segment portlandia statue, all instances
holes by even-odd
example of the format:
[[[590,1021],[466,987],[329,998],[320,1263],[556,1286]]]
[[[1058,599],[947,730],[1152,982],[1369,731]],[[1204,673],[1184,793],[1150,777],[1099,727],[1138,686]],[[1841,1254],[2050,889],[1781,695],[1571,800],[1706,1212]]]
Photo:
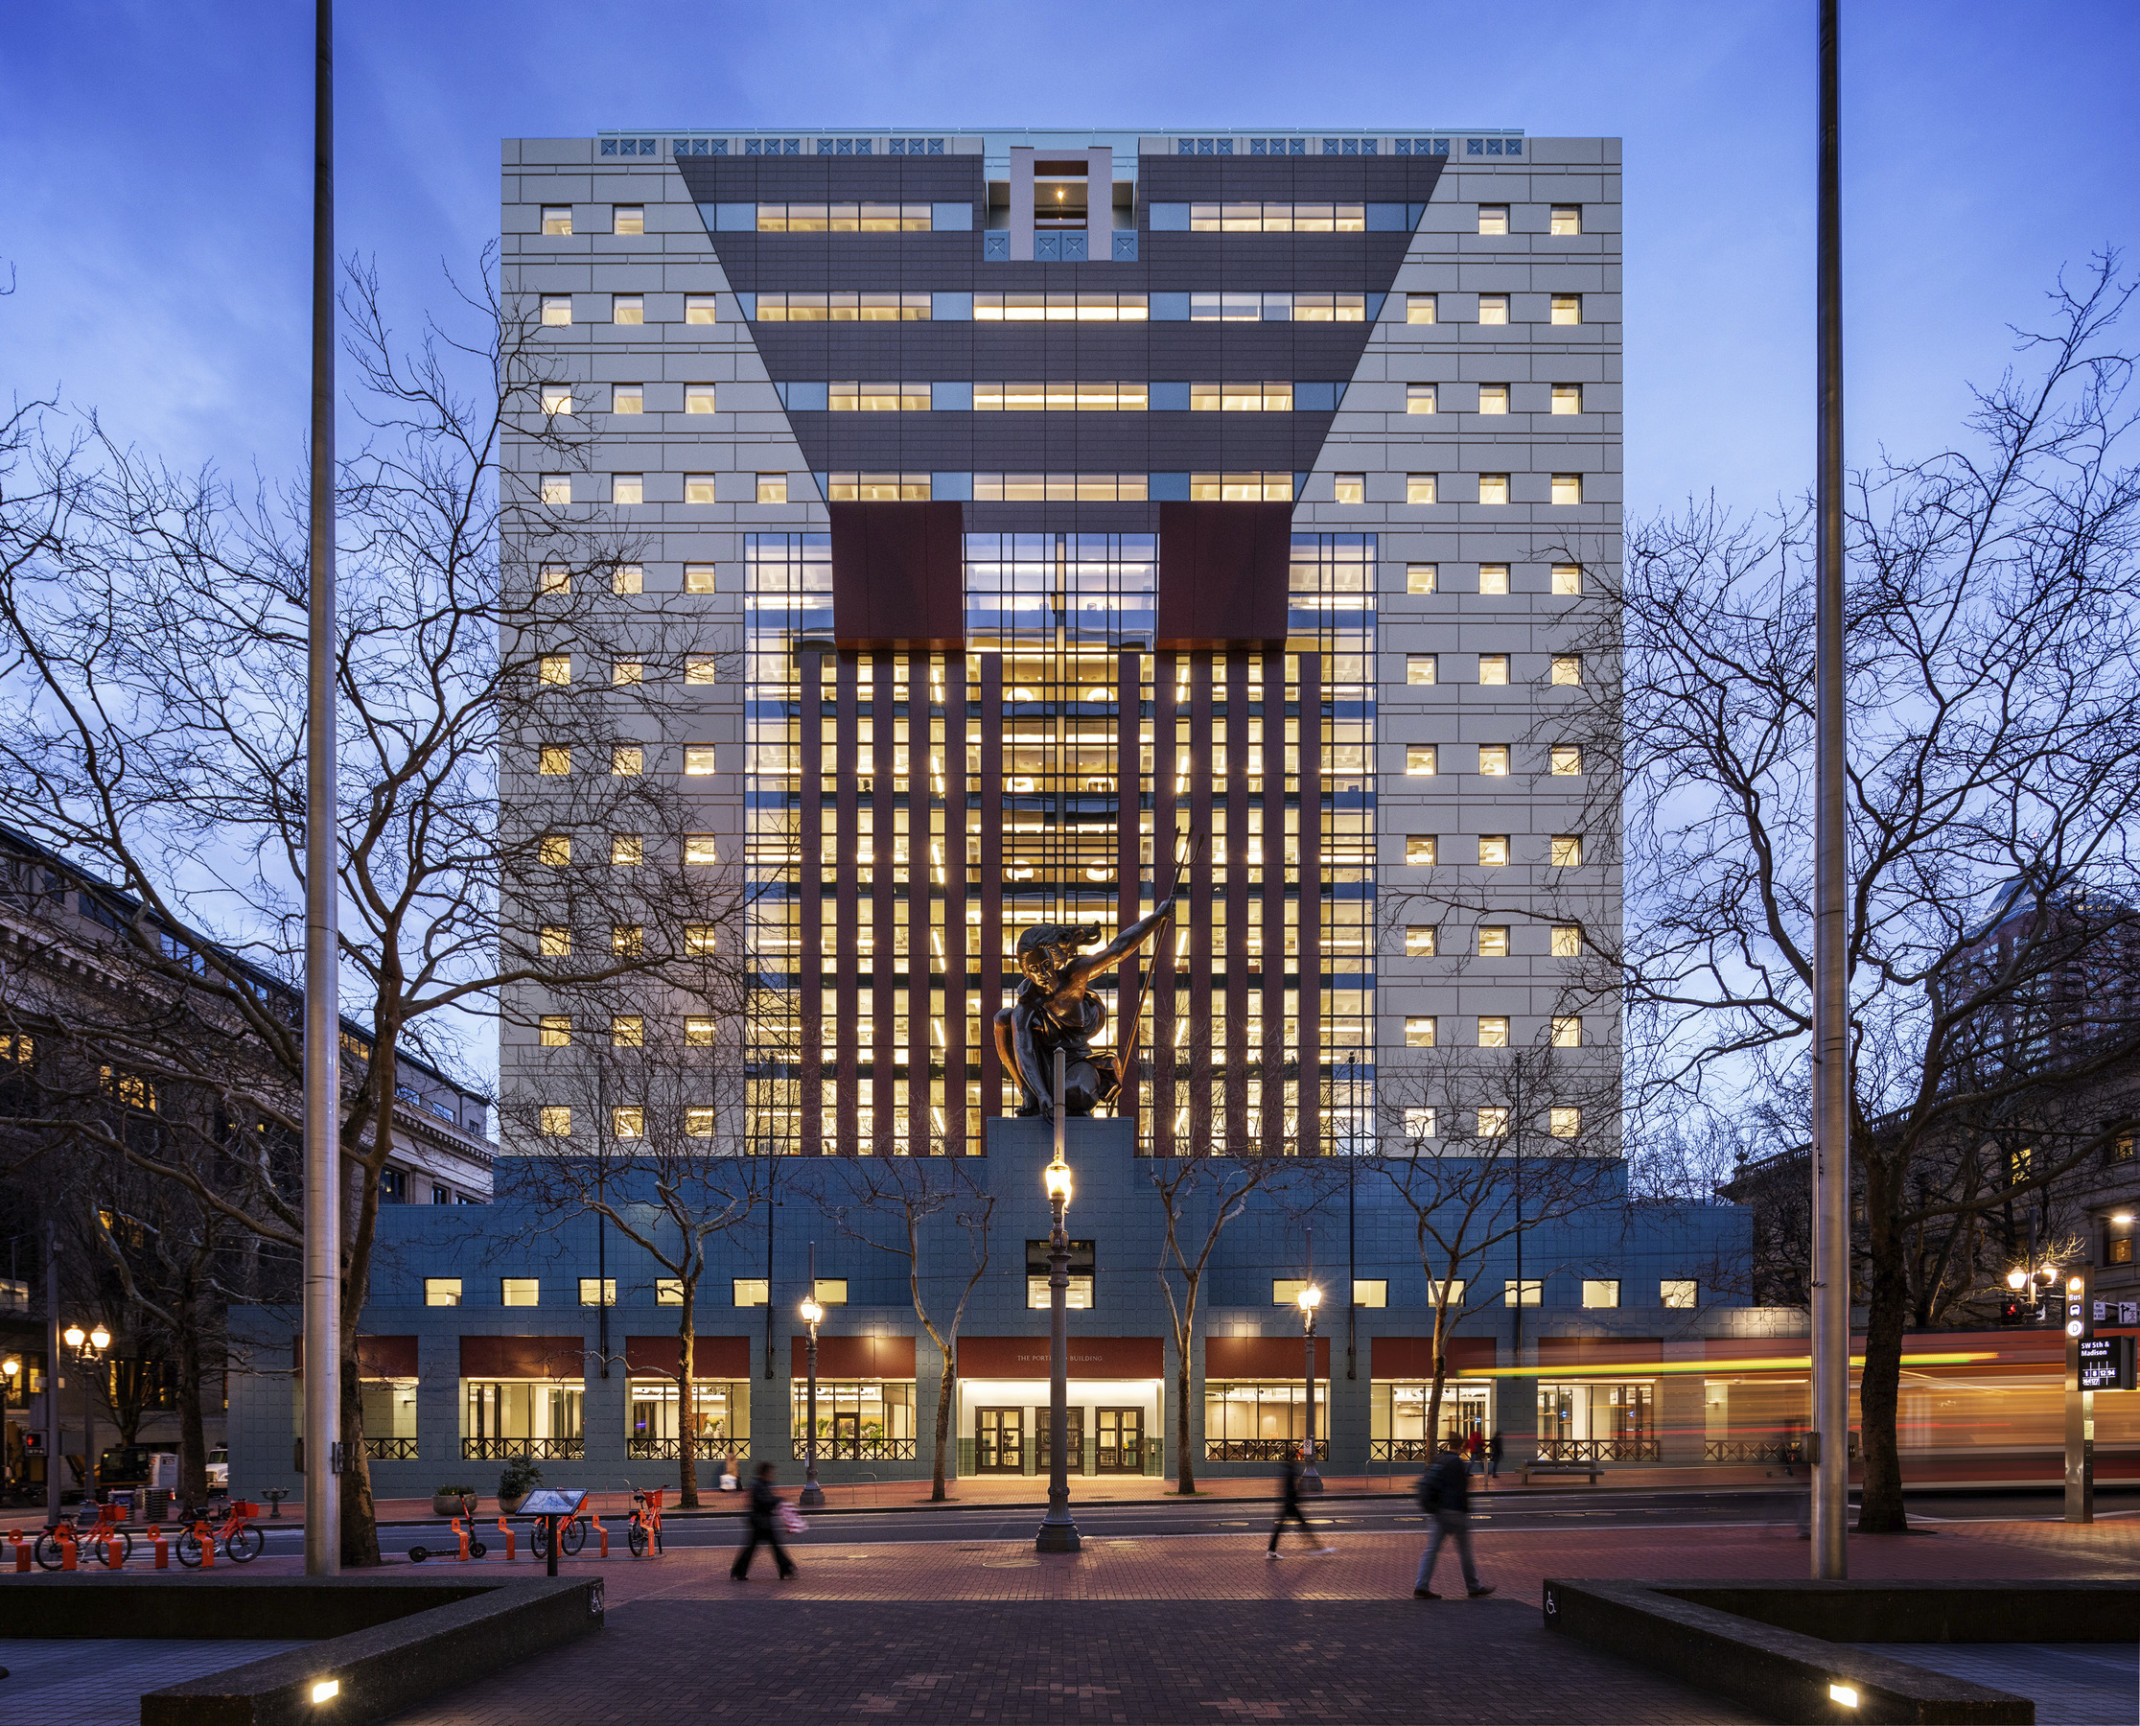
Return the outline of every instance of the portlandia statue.
[[[1045,1116],[1053,1113],[1052,1079],[1056,1051],[1065,1057],[1065,1109],[1068,1116],[1090,1116],[1098,1104],[1112,1105],[1122,1082],[1124,1057],[1114,1050],[1094,1050],[1090,1039],[1104,1027],[1108,1009],[1088,988],[1094,978],[1143,946],[1172,915],[1172,895],[1156,912],[1123,930],[1112,942],[1090,954],[1080,951],[1100,939],[1100,926],[1038,925],[1023,932],[1016,952],[1024,980],[1013,1005],[998,1011],[993,1032],[1003,1065],[1018,1078],[1023,1098],[1021,1117]],[[1130,1018],[1132,1038],[1138,1019]]]

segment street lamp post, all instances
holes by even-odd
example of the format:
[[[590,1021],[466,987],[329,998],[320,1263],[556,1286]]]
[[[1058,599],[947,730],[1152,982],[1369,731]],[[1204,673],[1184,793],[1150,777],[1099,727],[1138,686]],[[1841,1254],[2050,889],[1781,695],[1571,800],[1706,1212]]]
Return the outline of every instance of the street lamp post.
[[[1306,1435],[1304,1464],[1299,1484],[1302,1491],[1321,1492],[1324,1484],[1317,1468],[1315,1418],[1315,1335],[1316,1313],[1322,1298],[1322,1291],[1312,1278],[1312,1228],[1308,1233],[1308,1276],[1296,1298],[1304,1323],[1305,1386],[1306,1400]]]
[[[1050,1480],[1047,1511],[1036,1537],[1036,1550],[1044,1552],[1075,1552],[1081,1549],[1080,1535],[1069,1510],[1066,1322],[1069,1248],[1065,1219],[1073,1188],[1072,1173],[1065,1158],[1065,1061],[1063,1051],[1056,1051],[1054,1069],[1054,1157],[1044,1172],[1044,1187],[1051,1205],[1052,1224],[1049,1244],[1051,1325]]]
[[[817,1475],[817,1426],[818,1327],[824,1316],[824,1309],[815,1295],[814,1246],[812,1242],[810,1254],[811,1285],[809,1294],[801,1305],[800,1315],[807,1326],[806,1363],[807,1371],[806,1410],[806,1477],[799,1501],[802,1507],[820,1507],[825,1500]]]
[[[103,1357],[110,1344],[112,1336],[100,1321],[87,1334],[78,1323],[68,1326],[62,1335],[81,1378],[84,1419],[84,1498],[93,1502],[95,1495],[95,1457],[93,1427],[93,1413],[89,1368]],[[48,1468],[53,1467],[58,1459],[48,1460]]]

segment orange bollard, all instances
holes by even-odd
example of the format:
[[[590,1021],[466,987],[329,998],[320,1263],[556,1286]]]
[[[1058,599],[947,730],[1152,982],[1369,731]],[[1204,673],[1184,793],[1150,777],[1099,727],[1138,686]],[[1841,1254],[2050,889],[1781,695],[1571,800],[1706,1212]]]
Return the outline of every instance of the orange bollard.
[[[590,1510],[589,1515],[590,1522],[600,1541],[600,1557],[607,1559],[609,1551],[609,1537],[597,1514]]]
[[[150,1527],[148,1531],[148,1537],[152,1543],[154,1555],[154,1568],[158,1570],[168,1569],[168,1550],[166,1541],[161,1527],[157,1524]]]
[[[25,1542],[21,1530],[8,1530],[6,1538],[15,1544],[15,1569],[17,1573],[28,1573],[31,1568],[31,1546]]]
[[[70,1572],[78,1570],[78,1550],[73,1528],[63,1525],[58,1530],[57,1537],[62,1549],[61,1571]]]
[[[498,1519],[497,1526],[506,1539],[506,1562],[512,1562],[515,1556],[516,1540],[514,1531],[509,1525],[505,1517],[501,1515]]]
[[[470,1533],[463,1519],[457,1517],[452,1519],[451,1525],[458,1542],[458,1557],[460,1562],[468,1562],[470,1557]]]
[[[107,1534],[104,1543],[106,1568],[115,1571],[123,1568],[125,1548],[121,1542]]]
[[[212,1525],[204,1520],[195,1524],[195,1531],[200,1541],[202,1553],[202,1568],[213,1568],[215,1557],[215,1537]]]

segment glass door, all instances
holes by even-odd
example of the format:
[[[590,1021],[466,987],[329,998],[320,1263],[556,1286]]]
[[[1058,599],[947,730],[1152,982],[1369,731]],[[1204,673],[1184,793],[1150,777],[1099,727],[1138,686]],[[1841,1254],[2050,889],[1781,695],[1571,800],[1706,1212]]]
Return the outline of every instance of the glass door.
[[[1138,1474],[1143,1470],[1143,1434],[1144,1412],[1141,1408],[1104,1408],[1096,1410],[1097,1473]]]
[[[834,1411],[831,1455],[836,1458],[856,1458],[859,1454],[860,1420],[859,1411]]]
[[[977,1409],[977,1471],[983,1473],[1021,1473],[1023,1469],[1023,1427],[1024,1411],[1020,1408],[983,1408]]]
[[[1065,1409],[1068,1438],[1068,1471],[1081,1474],[1084,1464],[1084,1431],[1085,1411],[1082,1407],[1072,1406]],[[1051,1409],[1037,1406],[1032,1413],[1036,1447],[1036,1468],[1051,1469],[1052,1433]]]

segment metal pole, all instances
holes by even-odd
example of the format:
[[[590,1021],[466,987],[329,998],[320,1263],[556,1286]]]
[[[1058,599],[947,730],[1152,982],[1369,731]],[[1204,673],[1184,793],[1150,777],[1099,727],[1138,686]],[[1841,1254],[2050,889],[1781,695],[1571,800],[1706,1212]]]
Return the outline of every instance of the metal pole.
[[[316,0],[309,594],[304,1087],[305,1115],[304,1380],[305,1574],[330,1576],[341,1571],[339,1356],[341,1277],[337,871],[335,552],[335,438],[332,0]]]
[[[2068,1523],[2091,1523],[2094,1519],[2094,1392],[2080,1389],[2080,1353],[2082,1339],[2094,1336],[2092,1264],[2084,1263],[2067,1277],[2064,1307],[2066,1314],[2064,1420],[2064,1520]]]
[[[1067,1300],[1069,1247],[1066,1229],[1066,1201],[1060,1196],[1051,1197],[1050,1274],[1051,1317],[1050,1396],[1050,1479],[1047,1511],[1036,1537],[1036,1550],[1048,1552],[1077,1552],[1082,1544],[1070,1512],[1067,1461]],[[1056,1162],[1066,1161],[1065,1054],[1058,1048],[1054,1065],[1054,1147]]]
[[[806,1508],[821,1506],[824,1500],[817,1473],[817,1428],[818,1324],[814,1319],[809,1322],[806,1349],[807,1390],[806,1395],[806,1475],[799,1503]],[[809,1244],[808,1262],[811,1310],[816,1310],[814,1251],[814,1241]]]
[[[772,1294],[774,1283],[775,1226],[777,1206],[777,1157],[768,1155],[766,1270],[765,1377],[770,1382],[774,1377],[775,1320]],[[814,1279],[811,1293],[814,1300]]]
[[[1846,1529],[1849,1440],[1850,1295],[1846,981],[1847,832],[1845,800],[1843,427],[1840,274],[1837,0],[1821,0],[1819,21],[1818,306],[1818,543],[1815,640],[1816,762],[1817,766],[1813,1084],[1812,1421],[1816,1441],[1811,1478],[1811,1569],[1814,1579],[1833,1580],[1847,1576]]]
[[[1356,1243],[1356,1188],[1357,1122],[1355,1084],[1356,1052],[1347,1057],[1348,1285],[1347,1316],[1347,1379],[1356,1380],[1356,1296],[1357,1286]]]
[[[60,1379],[61,1349],[59,1307],[58,1239],[56,1223],[47,1222],[46,1271],[47,1340],[44,1403],[46,1435],[46,1517],[48,1525],[57,1526],[62,1515]]]
[[[1315,1369],[1315,1306],[1304,1304],[1305,1404],[1306,1436],[1304,1462],[1299,1483],[1300,1491],[1321,1492],[1324,1484],[1317,1469],[1315,1437],[1316,1426]],[[1313,1286],[1312,1224],[1306,1227],[1306,1286]]]

